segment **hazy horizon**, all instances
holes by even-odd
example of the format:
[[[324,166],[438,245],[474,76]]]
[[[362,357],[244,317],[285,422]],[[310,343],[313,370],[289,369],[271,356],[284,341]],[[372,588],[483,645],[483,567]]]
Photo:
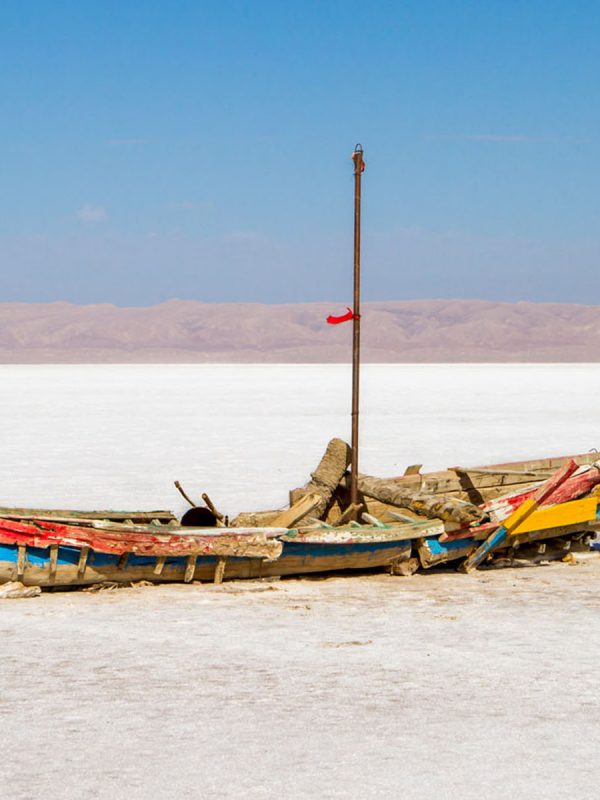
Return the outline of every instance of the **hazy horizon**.
[[[117,306],[109,303],[78,305],[62,302],[43,304],[0,304],[0,363],[346,363],[351,355],[352,325],[327,325],[326,317],[345,312],[344,304],[333,301],[300,304],[204,303],[194,300],[173,300],[152,306]],[[365,302],[362,306],[361,354],[365,363],[584,362],[600,362],[600,307],[593,305],[519,302],[510,304],[478,300],[417,300]]]
[[[0,301],[0,306],[20,305],[29,306],[35,305],[46,306],[63,304],[78,307],[107,306],[125,310],[129,309],[136,310],[150,309],[169,304],[197,304],[209,306],[232,305],[264,306],[268,307],[275,306],[325,306],[335,313],[337,309],[341,313],[345,310],[344,301],[333,299],[318,299],[307,301],[270,301],[228,300],[212,301],[201,298],[188,298],[174,296],[143,305],[134,303],[123,303],[108,301],[77,302],[59,298],[49,301],[30,301],[24,300]],[[590,308],[599,306],[600,302],[574,302],[531,300],[522,299],[513,301],[490,299],[479,297],[425,297],[405,299],[399,297],[363,299],[362,304],[366,306],[372,306],[380,304],[421,304],[446,302],[453,303],[475,303],[512,306],[528,305],[535,306],[580,306]]]

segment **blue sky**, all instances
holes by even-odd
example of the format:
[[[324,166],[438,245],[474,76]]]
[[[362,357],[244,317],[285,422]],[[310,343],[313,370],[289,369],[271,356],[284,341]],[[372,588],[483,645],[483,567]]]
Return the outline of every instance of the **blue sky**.
[[[378,2],[248,2],[30,1],[4,0],[0,7],[0,188],[0,301],[112,302],[118,305],[146,305],[175,297],[212,301],[289,302],[349,299],[351,292],[352,240],[352,148],[359,140],[365,147],[363,287],[364,299],[469,298],[600,303],[600,47],[600,4],[580,1]]]

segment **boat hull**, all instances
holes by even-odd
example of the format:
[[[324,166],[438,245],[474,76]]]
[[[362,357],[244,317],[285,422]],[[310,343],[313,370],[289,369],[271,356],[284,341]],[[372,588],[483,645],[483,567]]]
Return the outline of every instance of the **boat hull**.
[[[106,582],[113,582],[126,584],[142,581],[157,583],[167,582],[214,581],[219,559],[215,556],[201,556],[197,558],[193,574],[186,577],[188,559],[184,556],[168,556],[162,565],[160,574],[156,573],[158,557],[129,554],[126,560],[119,555],[90,551],[87,557],[84,573],[79,568],[81,549],[60,545],[55,557],[57,562],[52,566],[50,548],[27,547],[23,563],[19,566],[18,546],[14,544],[0,544],[0,583],[19,580],[25,585],[46,587],[83,586]],[[374,541],[327,544],[300,542],[284,542],[281,557],[272,561],[257,558],[231,557],[226,558],[223,579],[253,579],[265,577],[290,576],[324,572],[384,568],[409,557],[411,550],[411,541]]]

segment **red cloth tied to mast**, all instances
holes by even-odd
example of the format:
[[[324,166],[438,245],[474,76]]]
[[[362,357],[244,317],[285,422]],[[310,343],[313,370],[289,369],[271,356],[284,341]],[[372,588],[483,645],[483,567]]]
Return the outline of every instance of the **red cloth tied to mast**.
[[[355,314],[351,308],[347,306],[347,311],[344,315],[338,316],[329,315],[326,320],[328,324],[332,324],[333,325],[338,324],[355,319],[359,319],[359,315]]]

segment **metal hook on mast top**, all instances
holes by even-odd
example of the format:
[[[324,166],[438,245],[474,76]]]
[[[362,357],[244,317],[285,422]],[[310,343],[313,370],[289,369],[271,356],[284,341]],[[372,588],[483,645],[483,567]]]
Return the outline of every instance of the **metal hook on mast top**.
[[[365,168],[364,155],[363,147],[360,143],[356,143],[352,157],[355,167],[355,174],[359,174],[363,172]]]

